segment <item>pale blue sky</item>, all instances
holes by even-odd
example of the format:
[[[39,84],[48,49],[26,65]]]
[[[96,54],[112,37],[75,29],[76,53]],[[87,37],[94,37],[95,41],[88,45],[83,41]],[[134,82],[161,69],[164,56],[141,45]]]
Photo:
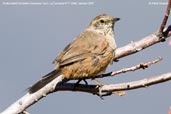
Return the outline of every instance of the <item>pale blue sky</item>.
[[[86,28],[91,19],[100,14],[106,13],[116,17],[120,17],[121,21],[116,24],[115,29],[116,39],[118,47],[128,44],[129,42],[138,40],[154,32],[158,29],[163,17],[165,11],[166,5],[154,5],[149,3],[156,2],[167,2],[167,0],[131,0],[127,1],[123,0],[69,0],[65,2],[93,2],[93,5],[48,5],[11,5],[3,4],[3,2],[15,2],[11,0],[0,0],[0,79],[0,88],[1,92],[0,99],[0,112],[8,106],[26,93],[25,89],[34,83],[43,75],[52,70],[54,66],[51,63],[58,53],[76,36],[83,30]],[[126,91],[126,96],[120,97],[118,95],[114,95],[107,97],[103,100],[96,96],[87,93],[71,92],[58,92],[50,95],[40,101],[27,110],[31,114],[39,114],[56,113],[71,114],[75,113],[88,114],[105,114],[103,113],[112,114],[116,113],[123,114],[167,114],[170,104],[171,93],[170,89],[171,85],[170,81],[162,84],[156,85],[148,88],[129,91]],[[171,65],[170,61],[171,55],[170,51],[171,49],[168,45],[168,39],[166,42],[155,45],[139,53],[120,59],[120,61],[111,66],[107,71],[113,71],[138,64],[144,62],[153,60],[160,56],[161,56],[165,59],[159,63],[152,66],[145,70],[141,70],[134,72],[123,74],[116,77],[110,77],[100,80],[107,83],[118,83],[137,80],[165,73],[170,72]],[[49,3],[55,0],[37,0],[36,2],[44,3],[42,1]],[[35,2],[35,0],[14,0],[20,2]],[[60,2],[56,0],[55,2]]]

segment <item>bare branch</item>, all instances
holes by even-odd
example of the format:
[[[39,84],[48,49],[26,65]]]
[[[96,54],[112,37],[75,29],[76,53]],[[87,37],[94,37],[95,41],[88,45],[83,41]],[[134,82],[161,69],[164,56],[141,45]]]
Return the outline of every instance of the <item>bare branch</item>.
[[[159,76],[152,77],[137,81],[125,83],[119,84],[115,84],[105,85],[102,87],[102,91],[115,91],[128,90],[135,89],[139,88],[146,87],[156,84],[161,83],[166,81],[171,80],[171,73],[167,73]]]
[[[114,76],[119,74],[128,72],[133,71],[140,69],[144,69],[148,67],[153,64],[157,63],[163,59],[160,57],[156,59],[157,60],[146,62],[148,63],[142,63],[135,66],[129,68],[125,68],[117,71],[115,71],[108,73],[95,76],[93,77],[96,78],[101,78],[110,76]]]
[[[148,63],[142,63],[138,65],[134,66],[130,68],[123,69],[119,71],[114,72],[116,71],[112,72],[111,76],[112,74],[112,76],[115,75],[122,73],[125,73],[130,71],[134,71],[140,69],[144,69],[148,67],[153,64],[157,63],[163,59],[160,57],[156,59],[157,60],[146,62]]]
[[[28,93],[13,104],[1,113],[0,114],[17,114],[22,112],[30,106],[35,103],[43,97],[52,92],[54,92],[53,90],[54,84],[61,81],[64,78],[62,77],[61,76],[61,80],[56,79],[40,90],[35,93],[30,95],[29,93]],[[153,34],[141,40],[127,45],[123,47],[117,49],[116,52],[116,59],[127,56],[128,55],[132,54],[141,50],[157,43],[161,41],[160,40],[157,36]],[[96,85],[81,85],[83,86],[78,86],[80,87],[79,89],[77,88],[76,90],[87,92],[97,94],[97,95],[99,94],[98,92],[99,90]],[[122,87],[127,85],[125,84],[119,84],[112,87],[116,87],[116,86],[120,89],[111,90],[114,91],[118,91],[123,90]],[[72,86],[65,85],[62,90],[73,90],[74,85],[72,83]],[[105,86],[101,89],[104,93],[105,90],[104,87],[107,87]],[[169,32],[168,36],[166,38],[170,36],[171,36],[171,32]],[[130,89],[132,88],[128,88],[126,89]],[[111,85],[106,86],[108,87]],[[163,82],[163,81],[164,80],[160,81]],[[146,85],[145,83],[144,85]],[[59,90],[61,90],[60,88]],[[110,94],[109,92],[108,94]]]
[[[24,112],[28,107],[35,103],[39,100],[47,95],[56,91],[75,91],[86,92],[94,94],[99,95],[99,88],[102,93],[103,97],[104,96],[110,95],[117,92],[118,91],[135,89],[139,88],[146,87],[156,84],[161,83],[166,81],[171,80],[171,73],[166,73],[168,74],[163,74],[163,75],[145,79],[137,81],[124,83],[117,84],[113,84],[105,85],[101,86],[100,88],[95,85],[86,85],[80,84],[77,86],[75,86],[75,83],[69,83],[59,84],[63,79],[63,77],[62,75],[55,79],[44,87],[38,91],[32,94],[30,94],[28,93],[18,100],[13,104],[1,113],[0,114],[16,114]],[[169,3],[168,4],[166,14],[164,18],[161,26],[159,32],[162,32],[162,39],[158,34],[158,32],[148,36],[140,40],[135,42],[131,42],[131,43],[123,47],[116,49],[115,60],[120,58],[123,57],[133,54],[142,50],[157,43],[158,43],[171,36],[171,24],[164,32],[163,30],[166,25],[169,14],[170,14],[171,0],[168,0]],[[147,66],[145,65],[141,65],[141,64],[138,66],[134,66],[137,68],[127,69],[126,71],[130,71],[135,69],[142,68],[142,66]],[[113,72],[112,75],[117,74],[116,72]],[[120,72],[124,72],[125,70],[123,70]],[[57,83],[58,85],[56,86]]]
[[[163,41],[163,37],[162,39],[159,37],[154,33],[154,34],[148,36],[138,41],[134,42],[133,41],[129,44],[125,46],[121,47],[117,49],[116,48],[115,55],[115,60],[121,58],[135,53],[141,51],[146,48],[162,41]],[[165,36],[164,40],[165,39],[171,36],[171,26],[169,26],[166,30],[168,32],[167,36]]]
[[[166,31],[163,31],[166,25],[168,17],[170,13],[171,4],[171,0],[168,0],[168,5],[166,10],[166,14],[160,27],[160,28],[159,32],[154,33],[138,41],[133,41],[129,44],[120,48],[116,49],[115,54],[115,56],[114,60],[116,60],[123,57],[130,55],[143,50],[144,49],[155,44],[163,41],[167,38],[171,36],[171,25],[168,26],[165,30]],[[158,34],[162,33],[161,34],[161,35]]]
[[[39,100],[49,94],[58,91],[75,91],[86,92],[94,94],[99,95],[99,87],[96,86],[98,85],[86,85],[80,84],[77,86],[75,86],[75,83],[70,83],[58,84],[54,89],[54,85],[58,82],[58,83],[62,81],[63,78],[62,74],[60,78],[60,76],[56,79],[47,85],[43,88],[36,92],[37,93],[31,94],[27,93],[27,94],[18,100],[13,104],[1,113],[2,114],[17,114],[22,112],[27,108],[38,101]],[[118,91],[135,89],[139,88],[146,87],[159,83],[165,82],[166,81],[171,80],[171,73],[167,73],[160,76],[153,77],[137,81],[124,83],[104,85],[100,87],[101,95],[104,96],[110,95],[115,93]]]
[[[161,25],[159,31],[159,33],[163,33],[163,29],[165,28],[168,18],[170,14],[171,4],[171,0],[168,0],[168,4],[166,9],[166,13],[164,17]]]
[[[9,107],[0,114],[17,114],[22,112],[27,109],[30,106],[48,94],[50,94],[51,92],[55,92],[53,90],[54,84],[58,83],[59,82],[63,80],[63,77],[61,77],[61,79],[56,79],[40,90],[33,94],[28,93],[13,104]],[[127,45],[116,50],[116,59],[132,54],[157,43],[160,42],[160,38],[153,34],[153,35],[147,36],[147,37],[139,41]],[[144,87],[143,85],[150,85],[150,84],[146,84],[146,82],[149,82],[144,80],[144,81],[140,81],[138,82],[144,82],[144,84],[143,83],[140,83],[142,85],[136,85],[136,83],[134,82],[130,84],[130,83],[119,84],[104,86],[101,89],[102,92],[125,90],[127,88],[127,89],[133,89],[134,88]],[[84,91],[85,92],[93,93],[98,95],[99,93],[98,93],[99,89],[96,87],[96,85],[82,85],[81,86],[79,85],[79,88],[76,88],[75,90]],[[170,80],[170,78],[171,77],[170,74],[167,74],[167,76],[169,75],[170,77],[167,78],[163,78],[164,76],[161,76],[162,78],[160,81],[153,81],[150,80],[151,84],[156,83],[164,82],[164,81]],[[73,90],[74,85],[72,84],[72,86],[65,85],[59,88],[59,90]],[[171,32],[168,33],[167,37],[164,38],[171,36]],[[133,83],[135,83],[135,85],[134,86],[132,86]],[[157,77],[153,79],[159,79]],[[63,88],[63,89],[60,89],[60,88]],[[107,94],[110,94],[110,93],[107,93]]]
[[[53,91],[54,91],[56,84],[60,83],[60,81],[61,83],[64,77],[61,75],[59,76],[50,83],[48,84],[38,91],[32,94],[28,93],[22,97],[14,103],[1,113],[0,114],[12,114],[27,113],[25,112],[24,112],[28,107],[35,103],[42,98],[45,97],[45,96]]]
[[[135,66],[129,68],[125,68],[117,71],[109,72],[111,73],[102,74],[94,76],[92,77],[97,78],[102,78],[110,76],[114,76],[119,74],[128,72],[133,71],[140,69],[144,69],[148,67],[153,64],[157,63],[163,59],[160,57],[156,59],[157,60],[146,62],[148,63],[141,63]],[[87,79],[89,78],[85,78],[83,79]]]
[[[156,76],[140,80],[131,82],[116,84],[110,84],[101,86],[100,88],[102,92],[102,93],[106,94],[106,92],[109,93],[115,93],[117,91],[130,90],[140,88],[146,87],[156,84],[171,80],[171,73],[165,73],[167,74],[163,74],[159,76]],[[94,94],[99,94],[99,90],[97,86],[98,85],[90,85],[80,84],[77,86],[75,86],[75,83],[65,83],[62,85],[57,85],[55,90],[58,91],[77,91],[86,92]]]

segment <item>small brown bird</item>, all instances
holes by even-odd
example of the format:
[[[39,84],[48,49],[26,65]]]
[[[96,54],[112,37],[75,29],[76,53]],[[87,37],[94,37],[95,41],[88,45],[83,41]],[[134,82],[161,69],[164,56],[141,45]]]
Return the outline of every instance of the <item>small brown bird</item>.
[[[63,51],[57,56],[53,62],[55,65],[55,70],[46,75],[39,81],[29,88],[29,93],[33,93],[40,89],[57,77],[60,75],[63,75],[65,79],[79,79],[88,78],[92,79],[95,75],[99,74],[105,70],[109,64],[113,62],[113,58],[115,57],[115,53],[116,45],[114,37],[114,23],[121,19],[119,18],[113,18],[113,17],[106,14],[103,14],[96,17],[92,20],[87,28],[80,34],[69,44],[65,47]]]

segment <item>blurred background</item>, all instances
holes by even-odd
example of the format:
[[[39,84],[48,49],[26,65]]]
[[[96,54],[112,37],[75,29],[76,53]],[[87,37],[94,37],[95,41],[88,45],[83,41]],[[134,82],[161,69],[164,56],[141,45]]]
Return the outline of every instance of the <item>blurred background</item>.
[[[167,0],[131,0],[127,1],[123,0],[71,0],[64,1],[60,0],[0,0],[0,88],[1,92],[0,99],[0,112],[26,93],[26,89],[38,80],[45,74],[54,69],[52,62],[58,53],[75,37],[88,26],[89,22],[97,15],[105,13],[122,19],[115,25],[115,30],[117,45],[119,47],[126,45],[132,41],[136,41],[157,31],[158,30],[163,18],[167,4]],[[31,114],[61,113],[65,114],[70,113],[86,114],[90,113],[101,114],[105,113],[110,114],[116,113],[121,114],[167,114],[168,111],[171,104],[170,97],[171,99],[171,82],[170,81],[146,88],[127,91],[125,96],[121,97],[117,95],[114,95],[106,97],[102,100],[98,97],[94,95],[80,92],[57,92],[49,95],[34,105],[30,107],[27,111]],[[164,42],[155,45],[140,52],[123,58],[108,68],[106,72],[113,71],[132,66],[144,62],[151,61],[161,56],[165,59],[161,62],[151,66],[147,69],[119,75],[115,77],[108,77],[99,80],[108,83],[119,83],[133,81],[170,72],[171,65],[170,61],[171,55],[170,51],[171,47],[168,45],[169,39]],[[170,18],[168,22],[170,25]]]

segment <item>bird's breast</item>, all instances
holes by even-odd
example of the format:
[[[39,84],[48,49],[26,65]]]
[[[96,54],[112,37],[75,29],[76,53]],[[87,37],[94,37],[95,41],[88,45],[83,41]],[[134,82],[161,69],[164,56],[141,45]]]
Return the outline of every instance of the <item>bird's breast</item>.
[[[117,46],[116,43],[114,36],[115,35],[107,35],[106,39],[109,44],[109,46],[115,50]]]

